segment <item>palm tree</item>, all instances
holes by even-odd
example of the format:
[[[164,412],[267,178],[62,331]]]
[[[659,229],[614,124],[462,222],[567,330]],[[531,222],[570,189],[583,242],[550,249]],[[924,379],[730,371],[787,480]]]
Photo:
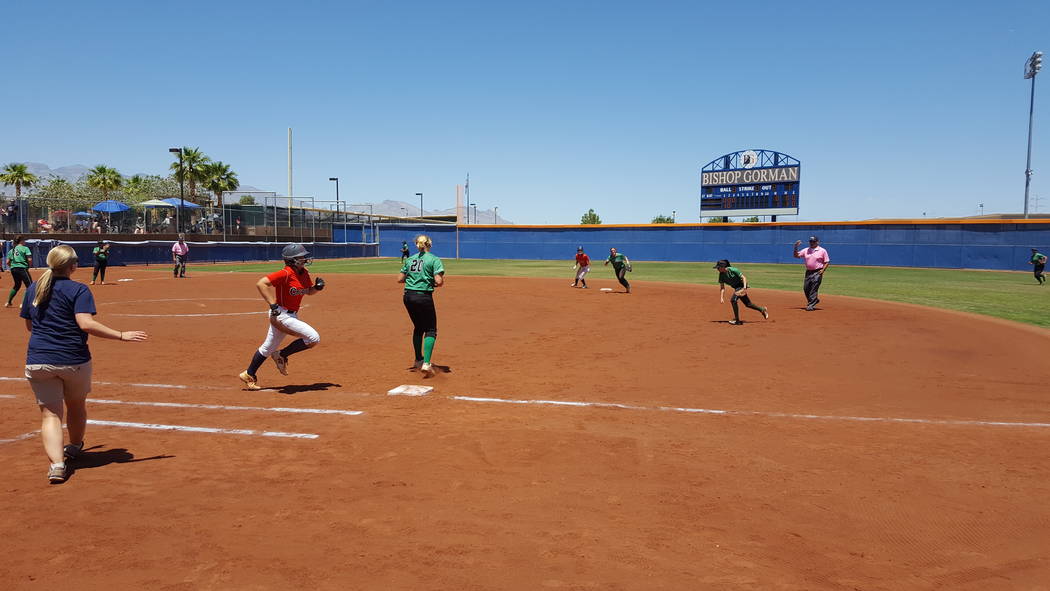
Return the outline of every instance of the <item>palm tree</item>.
[[[239,181],[235,172],[230,169],[230,166],[220,161],[216,161],[205,164],[202,168],[202,185],[208,190],[215,194],[216,199],[215,203],[222,206],[222,193],[226,191],[232,191],[237,189],[239,185]]]
[[[116,169],[101,164],[90,170],[87,176],[87,184],[92,187],[99,189],[103,195],[103,200],[108,200],[110,192],[120,188],[122,184],[122,177]]]
[[[123,182],[123,192],[130,202],[138,202],[144,200],[149,190],[149,184],[146,178],[141,175],[134,175]]]
[[[174,173],[177,181],[188,183],[190,201],[195,202],[196,190],[197,182],[201,181],[205,176],[202,169],[204,165],[211,162],[210,158],[201,152],[199,148],[182,147],[182,157],[181,168],[178,159],[178,154],[175,155],[177,159],[170,167]]]
[[[27,165],[19,163],[10,163],[4,169],[2,174],[0,174],[0,183],[14,186],[16,199],[21,198],[21,191],[22,187],[30,188],[39,182],[39,177],[33,174],[28,171]]]

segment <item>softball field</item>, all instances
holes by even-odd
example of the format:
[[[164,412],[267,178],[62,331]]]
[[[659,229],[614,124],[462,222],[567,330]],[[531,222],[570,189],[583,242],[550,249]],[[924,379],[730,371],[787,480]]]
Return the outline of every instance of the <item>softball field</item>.
[[[825,295],[819,312],[804,313],[802,294],[752,289],[751,296],[772,318],[742,308],[743,326],[730,326],[730,305],[718,305],[717,286],[634,282],[631,296],[598,291],[616,285],[610,274],[590,274],[590,290],[569,289],[567,279],[450,277],[436,297],[440,329],[433,361],[451,370],[426,381],[412,371],[411,331],[392,263],[391,275],[324,275],[328,288],[305,302],[301,317],[321,332],[320,347],[292,356],[286,378],[269,361],[258,373],[263,392],[244,392],[237,378],[266,334],[266,309],[255,289],[256,273],[200,273],[175,281],[164,268],[111,268],[110,278],[131,280],[93,288],[101,321],[118,330],[147,330],[151,341],[135,345],[91,338],[95,384],[90,400],[86,456],[65,485],[48,486],[36,404],[22,376],[27,333],[16,309],[0,310],[0,326],[9,346],[0,368],[0,459],[5,467],[0,500],[0,585],[5,589],[313,589],[526,590],[857,589],[1050,590],[1050,331],[999,320],[907,305]],[[435,391],[420,397],[386,395],[399,384],[431,384]],[[73,279],[87,282],[91,270],[82,268]]]

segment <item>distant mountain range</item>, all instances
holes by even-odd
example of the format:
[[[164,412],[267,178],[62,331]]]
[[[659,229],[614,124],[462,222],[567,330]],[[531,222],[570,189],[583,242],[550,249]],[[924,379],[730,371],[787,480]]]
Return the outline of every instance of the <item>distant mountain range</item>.
[[[63,166],[53,169],[44,163],[26,162],[27,169],[43,181],[52,177],[60,178],[74,183],[90,172],[90,168],[82,165]],[[384,200],[383,202],[373,204],[372,213],[389,216],[414,217],[420,215],[419,205],[401,201]],[[497,221],[495,210],[477,210],[477,223],[486,224],[512,224],[514,223],[500,216]],[[224,195],[224,202],[229,203],[237,203],[241,197],[239,193],[262,192],[262,190],[249,185],[240,185],[237,192]],[[423,215],[456,215],[455,207],[441,210],[425,210]],[[14,196],[14,187],[9,185],[0,185],[0,194]],[[347,206],[347,211],[369,212],[368,207]],[[474,223],[474,212],[472,207],[470,213],[470,222]],[[300,201],[304,205],[309,206],[309,201]],[[263,203],[261,197],[258,202]],[[467,221],[465,216],[463,222]]]

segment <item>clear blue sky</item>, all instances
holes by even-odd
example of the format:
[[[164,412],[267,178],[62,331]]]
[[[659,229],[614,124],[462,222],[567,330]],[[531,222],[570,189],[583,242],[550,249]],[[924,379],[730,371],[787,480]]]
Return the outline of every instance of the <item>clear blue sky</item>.
[[[699,168],[722,154],[748,148],[769,148],[790,154],[803,162],[799,220],[974,215],[982,202],[987,213],[1022,210],[1030,81],[1021,79],[1024,62],[1035,49],[1050,53],[1050,2],[1008,0],[993,2],[608,2],[604,1],[254,2],[13,2],[3,9],[4,86],[0,162],[33,161],[55,166],[108,164],[125,173],[164,173],[170,161],[168,146],[191,145],[232,166],[245,184],[286,193],[286,129],[294,128],[296,194],[332,198],[331,176],[341,177],[341,196],[353,202],[415,201],[414,192],[425,192],[427,210],[454,206],[456,186],[470,173],[472,197],[481,211],[498,205],[501,216],[519,223],[574,223],[591,207],[608,223],[636,223],[676,210],[679,221],[697,221]],[[1044,198],[1038,210],[1050,212],[1050,62],[1037,81],[1032,193]]]

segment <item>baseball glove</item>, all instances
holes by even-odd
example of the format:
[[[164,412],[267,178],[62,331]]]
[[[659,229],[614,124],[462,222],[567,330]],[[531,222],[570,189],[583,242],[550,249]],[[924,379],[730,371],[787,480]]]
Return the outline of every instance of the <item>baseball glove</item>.
[[[628,272],[633,272],[633,266],[628,264],[626,268]]]

